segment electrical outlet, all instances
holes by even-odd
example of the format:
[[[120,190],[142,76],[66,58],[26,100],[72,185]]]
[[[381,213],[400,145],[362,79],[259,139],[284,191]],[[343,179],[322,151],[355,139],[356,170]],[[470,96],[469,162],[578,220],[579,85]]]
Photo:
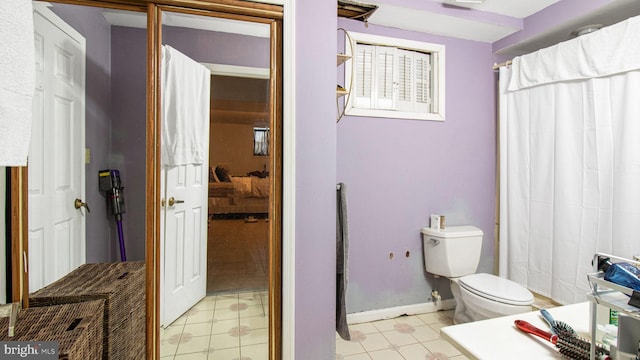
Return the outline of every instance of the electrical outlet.
[[[91,152],[89,148],[85,148],[85,164],[89,164],[91,159]]]

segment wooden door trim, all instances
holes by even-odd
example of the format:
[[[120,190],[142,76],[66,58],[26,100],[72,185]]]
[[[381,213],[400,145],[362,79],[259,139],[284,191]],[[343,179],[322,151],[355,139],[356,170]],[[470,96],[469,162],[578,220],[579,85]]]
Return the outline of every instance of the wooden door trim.
[[[149,4],[147,14],[147,104],[146,147],[146,165],[147,191],[145,195],[145,225],[147,230],[145,238],[146,282],[147,320],[146,324],[147,348],[146,359],[155,359],[159,357],[160,345],[159,327],[160,323],[159,301],[160,293],[160,204],[160,112],[160,93],[161,33],[162,27],[161,12],[156,4]]]
[[[52,0],[51,2],[88,6],[145,12],[149,4],[172,6],[197,10],[206,10],[229,14],[243,15],[269,19],[280,20],[283,18],[283,10],[281,5],[274,5],[249,1],[235,0]]]
[[[12,302],[21,302],[22,308],[28,308],[29,304],[28,294],[29,282],[27,269],[28,263],[25,263],[28,258],[28,209],[27,205],[28,193],[28,166],[22,167],[14,167],[10,168],[10,190],[11,244],[11,252]]]
[[[271,25],[270,67],[271,77],[270,91],[271,95],[270,107],[271,113],[270,136],[271,152],[271,170],[270,213],[269,274],[269,334],[280,334],[280,336],[269,336],[269,359],[282,359],[282,353],[282,226],[282,198],[283,166],[283,143],[282,139],[283,131],[283,101],[283,29],[281,20],[276,20]]]

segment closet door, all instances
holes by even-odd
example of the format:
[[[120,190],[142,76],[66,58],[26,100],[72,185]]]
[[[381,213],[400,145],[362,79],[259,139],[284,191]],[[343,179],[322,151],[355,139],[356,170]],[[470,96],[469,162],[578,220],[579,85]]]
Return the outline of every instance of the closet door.
[[[42,4],[36,4],[34,14],[36,61],[36,88],[33,105],[32,139],[29,152],[28,178],[29,224],[29,292],[35,291],[57,280],[85,262],[85,219],[87,208],[75,207],[76,199],[82,203],[85,198],[85,169],[84,158],[85,136],[85,38]]]

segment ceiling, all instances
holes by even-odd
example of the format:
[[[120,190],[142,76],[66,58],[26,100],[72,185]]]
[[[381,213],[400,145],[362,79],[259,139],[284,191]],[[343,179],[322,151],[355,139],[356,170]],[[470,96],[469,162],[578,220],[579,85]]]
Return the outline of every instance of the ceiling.
[[[489,43],[494,43],[508,36],[522,31],[526,24],[525,19],[550,6],[559,6],[561,2],[574,2],[577,0],[486,0],[483,4],[463,3],[454,3],[454,0],[363,0],[367,3],[377,5],[378,9],[367,19],[369,23],[384,26]],[[517,42],[504,49],[499,49],[498,54],[512,56],[528,53],[570,38],[572,32],[581,27],[591,24],[610,25],[636,15],[640,15],[640,0],[602,0],[600,6],[591,6],[597,8],[574,18],[568,17],[564,23],[553,26],[545,32]]]

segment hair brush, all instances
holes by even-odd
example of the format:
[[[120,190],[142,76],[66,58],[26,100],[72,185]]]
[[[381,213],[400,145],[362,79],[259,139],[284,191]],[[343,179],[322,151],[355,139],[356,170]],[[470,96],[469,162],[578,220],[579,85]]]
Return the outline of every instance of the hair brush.
[[[516,327],[522,331],[538,336],[550,342],[556,346],[561,354],[566,358],[576,360],[590,360],[591,342],[585,339],[580,338],[576,336],[568,335],[563,333],[559,334],[552,334],[538,328],[524,320],[515,320]],[[601,346],[596,345],[595,354],[596,352],[596,359],[603,360],[612,360],[609,356],[609,352]]]
[[[561,334],[572,336],[577,336],[577,334],[571,326],[564,322],[555,320],[549,312],[545,309],[540,309],[540,313],[549,325],[552,333],[555,334]]]

